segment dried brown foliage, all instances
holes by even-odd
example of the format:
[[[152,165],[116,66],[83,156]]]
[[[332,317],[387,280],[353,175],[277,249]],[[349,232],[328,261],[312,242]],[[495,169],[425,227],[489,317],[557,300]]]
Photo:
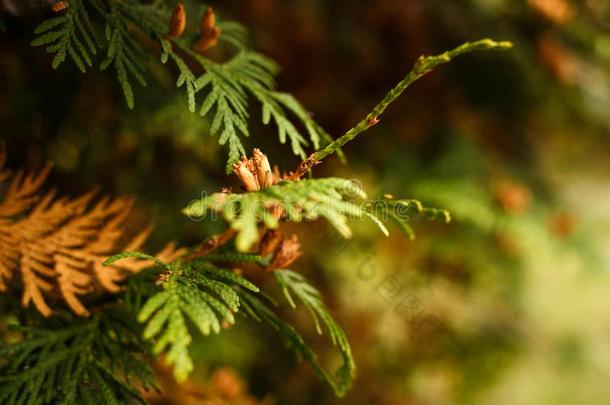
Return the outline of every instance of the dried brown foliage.
[[[263,237],[259,249],[259,254],[263,257],[271,256],[271,260],[267,266],[267,271],[272,271],[278,269],[288,268],[293,262],[301,256],[300,245],[297,235],[293,234],[289,237],[285,237],[279,230],[268,230]]]
[[[103,292],[116,292],[120,290],[120,283],[128,273],[135,273],[148,266],[147,262],[137,259],[123,260],[119,265],[106,267],[101,264],[110,255],[119,252],[139,249],[151,232],[150,226],[126,241],[125,223],[132,205],[132,199],[104,197],[93,203],[95,192],[90,192],[76,198],[58,197],[54,191],[41,194],[40,189],[49,174],[51,166],[47,166],[37,174],[25,174],[22,170],[12,175],[4,166],[6,155],[5,150],[0,150],[0,184],[4,185],[0,202],[0,291],[4,292],[12,288],[23,288],[22,303],[25,308],[32,302],[37,310],[49,317],[53,312],[48,302],[63,300],[74,313],[86,317],[89,313],[81,301],[82,296]],[[170,243],[156,256],[165,261],[171,261],[183,252]]]

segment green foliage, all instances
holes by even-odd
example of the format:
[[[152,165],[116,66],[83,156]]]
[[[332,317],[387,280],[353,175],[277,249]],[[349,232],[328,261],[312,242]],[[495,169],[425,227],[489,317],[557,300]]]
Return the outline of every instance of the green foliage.
[[[423,207],[420,201],[411,199],[411,200],[402,199],[396,200],[389,196],[382,199],[372,200],[365,202],[363,209],[368,217],[375,221],[387,237],[389,233],[383,222],[391,220],[412,241],[415,237],[415,233],[410,222],[419,222],[425,220],[439,220],[445,223],[449,223],[451,219],[450,213],[443,209]]]
[[[261,226],[276,229],[281,219],[297,222],[326,218],[343,237],[351,237],[348,219],[370,219],[388,236],[385,222],[392,220],[412,239],[414,233],[409,222],[427,219],[451,220],[447,211],[423,207],[417,200],[370,199],[354,181],[338,178],[281,181],[261,190],[239,194],[219,193],[201,199],[184,210],[186,215],[200,217],[210,212],[222,216],[237,233],[234,251],[227,249],[193,260],[167,263],[143,253],[127,252],[108,258],[106,265],[128,257],[148,259],[159,268],[130,279],[125,299],[118,301],[143,324],[143,331],[118,311],[96,316],[87,321],[72,321],[70,325],[53,325],[47,328],[17,328],[23,337],[19,342],[0,348],[0,353],[5,359],[0,365],[0,401],[10,403],[127,403],[144,401],[128,378],[133,377],[146,386],[152,383],[150,372],[142,360],[148,347],[139,337],[152,343],[152,354],[164,357],[173,368],[177,381],[184,381],[194,367],[189,351],[193,326],[204,336],[221,331],[224,323],[233,324],[238,311],[259,321],[264,321],[283,335],[292,347],[340,397],[349,389],[355,377],[355,364],[346,335],[329,313],[318,290],[303,277],[289,270],[279,270],[273,273],[291,306],[297,307],[293,296],[307,308],[320,335],[324,324],[331,340],[341,353],[342,364],[333,376],[319,362],[316,355],[293,326],[283,321],[266,302],[256,286],[235,272],[216,267],[213,263],[251,263],[265,266],[264,260],[258,255],[244,253],[258,240]],[[44,46],[54,55],[52,66],[56,69],[68,56],[82,72],[93,66],[93,56],[100,50],[106,51],[100,69],[113,68],[129,108],[134,108],[133,79],[144,86],[147,55],[144,44],[161,42],[161,63],[173,62],[178,71],[176,86],[184,90],[189,110],[209,119],[211,133],[221,145],[228,145],[228,169],[246,153],[242,138],[250,136],[248,122],[252,99],[261,107],[263,125],[274,123],[280,144],[289,142],[293,153],[303,158],[302,173],[378,122],[378,117],[409,85],[437,66],[470,51],[506,49],[509,43],[484,40],[466,44],[440,55],[420,58],[410,73],[357,125],[334,142],[294,97],[276,90],[278,67],[272,60],[247,48],[245,30],[238,24],[223,20],[221,40],[232,46],[234,53],[221,64],[191,50],[193,34],[187,34],[176,40],[165,39],[170,11],[159,2],[143,4],[136,0],[109,1],[95,0],[72,0],[66,10],[39,25],[33,45]],[[90,19],[87,7],[94,9],[105,32],[105,42],[99,39],[94,22]],[[318,151],[306,158],[306,150],[310,145]]]
[[[281,286],[286,297],[293,308],[297,307],[292,297],[291,292],[305,305],[314,320],[318,333],[322,334],[322,330],[319,318],[325,324],[333,344],[338,347],[342,355],[343,363],[341,367],[336,373],[339,381],[335,388],[339,394],[344,393],[350,387],[355,376],[355,372],[356,368],[347,337],[344,332],[331,316],[322,299],[320,292],[307,281],[303,276],[290,270],[276,270],[274,273],[276,279]]]
[[[146,403],[134,386],[136,382],[147,388],[153,386],[153,377],[143,352],[143,345],[139,338],[139,330],[133,328],[128,314],[114,308],[87,320],[45,321],[40,327],[10,326],[11,333],[19,333],[21,337],[16,343],[3,343],[0,347],[0,402],[7,404],[104,404]]]
[[[164,39],[160,41],[162,46],[161,62],[165,64],[170,57],[176,64],[179,70],[179,75],[176,83],[177,87],[185,86],[185,87],[189,112],[195,112],[196,105],[195,100],[195,94],[198,90],[197,79],[185,62],[177,54],[173,52],[171,42]]]
[[[69,56],[79,69],[84,73],[88,67],[93,67],[93,60],[92,56],[97,54],[97,49],[106,48],[106,57],[100,64],[100,69],[104,70],[111,65],[114,69],[129,109],[134,107],[134,98],[131,77],[142,85],[146,85],[144,74],[147,55],[143,48],[133,36],[134,10],[146,10],[143,6],[134,1],[104,3],[98,0],[74,0],[69,2],[67,8],[58,15],[47,19],[36,28],[35,33],[39,36],[32,41],[33,46],[47,46],[47,51],[55,55],[51,66],[55,69]],[[86,2],[104,21],[106,42],[102,43],[87,9]],[[142,28],[151,28],[142,24],[142,19],[136,17],[137,21]]]
[[[100,69],[104,70],[111,65],[114,67],[118,81],[122,89],[127,105],[131,110],[134,106],[134,98],[132,86],[130,82],[130,76],[132,77],[143,86],[147,85],[143,75],[145,70],[144,64],[147,58],[147,54],[142,47],[129,33],[128,20],[121,8],[114,2],[110,2],[110,13],[107,14],[106,21],[105,35],[108,42],[107,55],[100,65]]]
[[[238,49],[242,49],[246,48],[247,38],[248,33],[245,27],[238,23],[233,21],[222,20],[217,23],[217,26],[221,29],[222,35],[220,36],[220,40],[225,42],[234,46]]]
[[[413,220],[438,219],[448,222],[450,217],[447,211],[431,208],[425,208],[416,200],[367,200],[364,192],[354,181],[338,178],[324,178],[295,181],[285,181],[257,191],[239,194],[215,193],[191,204],[183,210],[186,215],[199,218],[211,213],[220,213],[238,233],[236,243],[238,250],[247,251],[258,238],[259,232],[258,224],[262,223],[269,228],[274,229],[279,225],[275,217],[271,215],[270,209],[278,206],[282,208],[288,221],[294,222],[311,221],[321,218],[328,220],[343,237],[351,237],[352,233],[347,223],[349,218],[367,218],[372,220],[387,236],[388,232],[382,221],[392,218],[408,236],[412,238],[413,232],[408,222],[412,219],[404,214],[413,213]]]
[[[307,308],[315,322],[316,329],[319,334],[323,334],[319,319],[320,317],[329,331],[333,344],[341,343],[341,334],[344,338],[344,333],[337,325],[328,312],[322,300],[320,292],[314,287],[301,275],[290,270],[277,270],[273,272],[276,279],[282,288],[286,298],[292,307],[296,309],[296,305],[292,297],[291,290]],[[349,345],[347,345],[347,351],[349,351]]]
[[[223,262],[244,263],[248,262],[261,264],[264,260],[260,255],[235,252],[227,249],[223,251],[218,251],[214,253],[206,255],[204,258],[200,259],[200,262],[204,260],[208,262]]]
[[[197,108],[196,94],[205,93],[198,111],[201,116],[210,116],[210,134],[217,136],[221,145],[228,145],[229,153],[227,171],[245,152],[241,137],[249,137],[248,118],[248,95],[254,97],[262,107],[262,122],[268,125],[272,120],[277,126],[280,143],[290,142],[293,153],[305,158],[305,148],[309,146],[309,142],[297,127],[297,120],[304,127],[312,144],[316,149],[322,145],[332,142],[332,138],[316,123],[298,101],[288,94],[276,91],[275,76],[279,68],[272,60],[246,48],[246,30],[236,22],[224,21],[218,24],[222,31],[221,40],[235,47],[237,53],[224,63],[217,63],[192,51],[189,40],[192,35],[185,34],[185,38],[172,41],[164,39],[170,17],[170,10],[159,2],[147,5],[134,0],[121,1],[75,0],[70,2],[66,10],[40,24],[34,32],[39,36],[31,43],[36,46],[47,46],[47,50],[55,54],[52,67],[56,68],[69,56],[82,72],[93,65],[92,55],[96,54],[98,49],[105,49],[106,56],[100,64],[100,69],[113,68],[129,109],[134,107],[133,79],[145,87],[145,74],[148,55],[141,43],[141,37],[145,35],[162,43],[161,62],[166,63],[170,58],[178,68],[177,87],[184,87],[189,111],[195,112]],[[103,22],[106,42],[101,41],[87,10],[86,2]],[[190,65],[197,65],[203,73],[192,71]],[[174,49],[180,49],[180,56]]]
[[[190,262],[180,261],[169,264],[143,253],[135,252],[125,252],[109,258],[104,264],[110,264],[127,257],[135,257],[149,259],[164,270],[162,277],[163,289],[152,293],[139,311],[138,320],[146,324],[143,334],[144,338],[153,340],[153,354],[158,355],[165,353],[165,358],[173,365],[175,378],[183,381],[194,367],[187,348],[192,340],[187,323],[188,318],[204,335],[221,332],[223,321],[235,323],[234,314],[241,308],[240,312],[257,320],[265,320],[284,335],[298,354],[308,361],[320,377],[331,386],[338,395],[343,395],[351,386],[355,373],[355,365],[346,335],[333,319],[324,304],[320,293],[301,276],[289,270],[281,270],[275,274],[291,305],[295,306],[291,292],[306,306],[314,318],[317,330],[321,333],[320,318],[328,330],[332,342],[340,349],[343,361],[334,378],[320,365],[316,355],[294,328],[279,318],[263,301],[263,294],[255,285],[234,272],[215,267],[211,262],[260,262],[260,256],[227,251],[198,258]]]
[[[201,91],[206,93],[199,108],[199,115],[211,117],[210,133],[219,136],[219,143],[223,145],[228,143],[229,151],[227,170],[246,152],[239,136],[249,136],[247,121],[249,117],[248,95],[252,96],[262,105],[262,122],[267,125],[273,120],[277,127],[279,140],[282,144],[289,140],[294,154],[305,158],[305,149],[309,144],[288,116],[288,112],[292,113],[306,129],[310,139],[317,150],[321,142],[328,143],[333,140],[311,117],[298,101],[288,94],[275,91],[275,76],[278,70],[277,65],[270,59],[258,53],[243,48],[230,60],[222,64],[216,63],[202,56],[189,52],[205,72],[198,77],[180,56],[174,51],[170,42],[162,38],[161,43],[163,51],[160,59],[164,64],[171,58],[176,64],[180,72],[176,83],[178,87],[185,87],[188,108],[193,113],[196,109],[196,95]]]
[[[348,238],[352,234],[347,224],[347,216],[361,217],[363,213],[359,206],[352,202],[344,200],[344,197],[355,196],[366,197],[363,191],[351,181],[338,178],[324,178],[299,181],[286,181],[259,191],[239,194],[216,193],[192,204],[184,210],[185,215],[202,217],[209,211],[220,213],[238,233],[236,243],[238,250],[245,251],[258,239],[258,224],[262,222],[271,229],[277,228],[279,222],[269,213],[269,208],[276,206],[282,207],[288,220],[295,222],[306,220],[313,220],[322,217],[331,222],[340,233]]]
[[[350,354],[349,360],[344,358],[344,363],[336,373],[336,379],[323,367],[320,364],[315,353],[298,332],[290,325],[284,321],[264,302],[258,297],[240,288],[239,294],[245,312],[257,321],[264,321],[270,325],[285,337],[286,341],[295,352],[309,363],[315,371],[317,375],[331,387],[337,396],[343,396],[352,384],[354,373],[353,361]]]
[[[183,382],[194,367],[188,351],[192,338],[187,325],[188,318],[204,336],[212,332],[219,333],[223,322],[235,323],[234,313],[238,311],[240,303],[239,297],[232,286],[240,286],[256,293],[258,288],[242,277],[230,271],[217,268],[203,260],[188,262],[180,261],[168,264],[152,257],[138,252],[127,252],[109,258],[104,264],[110,264],[118,260],[129,257],[147,258],[167,271],[163,274],[162,290],[149,297],[138,314],[138,320],[146,325],[143,332],[144,339],[153,340],[153,354],[158,355],[164,353],[168,363],[173,365],[175,378]]]
[[[93,27],[88,13],[82,0],[71,0],[69,6],[64,13],[50,18],[42,23],[36,29],[34,33],[38,35],[32,42],[32,46],[46,46],[46,50],[54,55],[52,66],[55,70],[69,56],[74,63],[82,72],[86,71],[87,67],[92,67],[92,60],[91,56],[96,54],[97,49],[100,45],[97,33]]]

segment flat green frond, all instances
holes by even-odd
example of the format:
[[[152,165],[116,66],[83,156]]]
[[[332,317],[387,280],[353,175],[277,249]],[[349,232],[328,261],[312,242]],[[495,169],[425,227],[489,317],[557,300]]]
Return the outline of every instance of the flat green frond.
[[[351,386],[355,375],[355,366],[350,352],[341,350],[344,357],[343,365],[334,373],[334,377],[320,364],[315,353],[298,332],[293,327],[282,320],[278,315],[256,296],[240,289],[240,297],[245,308],[244,312],[248,314],[258,321],[262,320],[268,323],[275,329],[284,336],[294,351],[312,366],[318,376],[332,388],[336,395],[340,397],[344,395]],[[346,346],[349,351],[349,345],[345,339]]]
[[[228,262],[237,263],[250,262],[257,263],[264,259],[261,256],[257,254],[242,253],[230,251],[228,252],[222,252],[209,254],[204,256],[197,260],[201,262]]]
[[[278,135],[280,143],[284,144],[288,138],[291,144],[292,150],[295,155],[305,158],[305,152],[304,148],[308,146],[307,140],[302,136],[294,125],[288,118],[285,111],[276,99],[275,93],[256,83],[250,83],[246,85],[250,91],[262,105],[262,120],[264,124],[268,124],[272,119],[276,125],[278,130]],[[316,139],[320,139],[316,133]]]
[[[241,302],[233,286],[241,286],[252,291],[258,291],[257,287],[242,277],[227,270],[218,269],[207,263],[198,262],[192,263],[178,262],[173,265],[172,269],[163,285],[163,289],[150,297],[139,312],[138,320],[145,324],[143,335],[145,339],[153,341],[153,354],[158,355],[165,354],[166,361],[173,366],[175,378],[183,382],[194,368],[188,349],[192,340],[187,324],[187,320],[193,323],[202,334],[219,333],[223,322],[234,323],[234,313],[238,311]]]
[[[245,86],[253,84],[257,84],[267,89],[273,89],[276,85],[275,77],[279,71],[279,67],[274,61],[258,52],[244,50],[224,65],[230,72],[231,76],[240,81]]]
[[[247,124],[248,114],[247,96],[244,90],[235,80],[232,76],[231,70],[224,65],[220,65],[200,58],[207,72],[197,79],[197,89],[207,91],[199,112],[201,116],[210,114],[211,120],[210,133],[219,136],[219,142],[222,146],[228,142],[229,148],[229,158],[226,171],[230,171],[230,166],[237,161],[239,156],[245,155],[245,150],[238,135],[249,136],[249,132]]]
[[[168,2],[161,0],[150,2],[144,2],[137,0],[123,0],[121,3],[121,9],[124,15],[128,17],[139,28],[146,34],[154,38],[158,38],[164,35],[167,31],[167,23],[171,14],[172,10]],[[91,1],[101,1],[99,0],[88,0]]]
[[[165,39],[161,39],[160,42],[162,46],[161,62],[166,64],[170,57],[175,63],[179,71],[179,75],[176,84],[177,87],[185,87],[188,108],[190,112],[195,112],[196,105],[195,96],[198,90],[197,83],[197,79],[191,70],[183,60],[183,59],[173,52],[171,43]]]
[[[234,76],[262,106],[262,123],[269,124],[272,120],[277,126],[280,143],[284,143],[289,140],[294,154],[305,158],[305,149],[309,144],[287,112],[293,114],[301,123],[306,128],[309,138],[317,150],[322,140],[326,145],[333,140],[320,126],[315,123],[309,114],[295,98],[287,94],[276,91],[274,77],[277,73],[278,69],[274,62],[260,54],[253,52],[242,52],[228,64]]]
[[[262,54],[249,50],[246,45],[247,31],[240,25],[234,22],[221,20],[217,25],[221,31],[220,41],[235,47],[236,53],[227,61],[220,64],[194,52],[186,40],[169,40],[164,38],[172,10],[160,1],[147,4],[134,0],[104,2],[97,0],[87,0],[88,7],[95,11],[105,29],[105,43],[99,40],[94,25],[90,19],[83,0],[73,0],[62,13],[43,22],[36,30],[37,38],[31,43],[36,46],[47,46],[47,50],[54,54],[53,67],[57,67],[69,56],[82,72],[93,65],[92,56],[100,49],[105,49],[105,57],[100,64],[100,70],[113,68],[129,109],[134,107],[134,81],[146,86],[145,72],[148,55],[140,41],[142,35],[161,42],[161,62],[166,63],[170,58],[178,68],[177,87],[184,88],[189,111],[194,112],[198,108],[201,116],[208,116],[210,123],[210,133],[218,138],[219,143],[228,147],[227,172],[245,153],[243,138],[249,136],[248,118],[251,98],[262,106],[262,120],[265,124],[274,123],[281,143],[289,142],[294,154],[304,158],[306,149],[311,142],[316,149],[333,141],[331,137],[312,119],[307,111],[290,95],[276,91],[275,77],[279,70],[277,64]],[[204,94],[201,100],[196,100],[199,93]],[[175,47],[181,52],[173,52]],[[184,58],[190,59],[189,64]]]
[[[147,322],[143,335],[145,339],[156,339],[153,348],[153,354],[158,355],[167,351],[167,360],[174,368],[174,376],[182,382],[194,368],[188,352],[188,347],[191,342],[191,337],[186,324],[185,314],[198,324],[203,331],[212,321],[208,318],[212,318],[217,322],[214,314],[204,313],[205,303],[201,303],[194,297],[195,293],[175,283],[170,285],[163,291],[149,299],[142,309],[138,317],[139,322]]]
[[[323,146],[327,145],[333,142],[333,138],[312,118],[310,114],[300,103],[295,97],[288,93],[274,92],[273,96],[277,102],[299,118],[305,126],[307,130],[314,147],[316,150]]]
[[[340,336],[343,332],[332,318],[323,302],[320,292],[314,287],[301,275],[290,270],[276,270],[273,274],[280,285],[287,299],[294,309],[296,305],[291,295],[291,292],[295,294],[300,301],[306,306],[312,317],[315,323],[317,332],[322,335],[322,331],[319,320],[320,318],[325,323],[334,345],[341,342]]]
[[[247,31],[245,27],[240,24],[236,22],[230,21],[221,21],[217,24],[221,31],[220,41],[228,43],[234,46],[239,49],[243,49],[246,47],[247,35]]]
[[[437,220],[446,223],[450,222],[451,218],[449,212],[443,209],[432,208],[424,207],[419,201],[406,199],[396,200],[392,198],[382,198],[384,199],[371,200],[366,202],[363,207],[368,217],[376,223],[387,237],[387,229],[383,223],[390,221],[396,224],[403,233],[411,240],[415,239],[415,234],[411,224],[426,221]]]
[[[387,236],[389,233],[385,223],[389,221],[395,222],[404,233],[411,239],[415,236],[410,224],[430,220],[439,220],[446,223],[450,221],[450,214],[445,210],[425,207],[417,200],[396,200],[392,198],[366,200],[366,195],[356,182],[339,178],[324,178],[295,181],[285,181],[257,191],[237,194],[215,193],[191,204],[182,211],[187,215],[197,217],[210,212],[218,213],[230,224],[231,228],[237,231],[236,246],[239,251],[246,251],[259,239],[259,225],[263,224],[270,229],[275,229],[279,225],[277,220],[270,215],[270,211],[278,206],[282,208],[286,220],[293,222],[311,221],[324,217],[343,237],[350,238],[352,233],[347,220],[363,218],[370,220]]]
[[[0,403],[13,404],[46,404],[50,403],[67,404],[109,403],[126,404],[145,403],[144,398],[130,385],[136,381],[146,387],[153,386],[153,374],[140,351],[142,346],[137,333],[125,326],[129,321],[119,313],[104,314],[85,321],[80,321],[70,325],[65,325],[52,322],[37,328],[17,328],[22,337],[17,343],[0,345],[0,356],[5,360],[0,367]]]
[[[366,197],[363,191],[352,181],[339,178],[326,178],[297,181],[286,181],[258,191],[240,194],[217,193],[206,197],[194,204],[189,205],[184,211],[188,216],[203,212],[216,211],[222,215],[238,233],[236,240],[238,250],[246,252],[258,238],[258,224],[264,222],[270,228],[276,228],[278,224],[270,218],[268,210],[272,207],[280,205],[283,209],[287,220],[294,222],[311,221],[320,218],[325,218],[345,237],[351,236],[351,231],[346,224],[348,217],[363,217],[364,211],[352,199],[356,197],[361,199]]]
[[[260,290],[255,285],[242,276],[232,271],[218,268],[212,265],[204,259],[208,259],[208,257],[203,257],[205,258],[194,260],[191,264],[192,268],[198,272],[211,279],[233,284],[238,285],[254,292],[258,292]],[[262,259],[257,255],[242,255],[245,256],[253,256]],[[241,254],[235,253],[234,256],[242,256]]]
[[[106,266],[114,263],[120,260],[128,258],[136,258],[148,260],[154,264],[158,266],[162,267],[170,271],[170,265],[159,259],[153,256],[140,252],[135,251],[133,252],[123,252],[112,256],[105,260],[102,264]]]
[[[46,50],[54,55],[52,66],[55,69],[69,57],[82,72],[85,72],[88,68],[92,67],[92,55],[95,55],[99,46],[99,40],[90,20],[88,13],[82,1],[83,0],[72,0],[69,7],[59,15],[47,19],[36,28],[34,33],[38,35],[32,42],[32,46],[46,46]]]
[[[231,170],[232,165],[245,155],[245,150],[240,137],[249,137],[248,118],[250,95],[262,106],[262,122],[268,125],[272,120],[277,127],[279,140],[283,143],[290,142],[293,153],[304,158],[306,148],[310,143],[297,127],[299,120],[316,148],[322,143],[327,144],[332,141],[329,135],[318,125],[313,120],[303,107],[291,96],[276,91],[275,76],[279,69],[275,62],[259,53],[247,50],[240,46],[240,52],[227,62],[220,64],[199,55],[194,56],[205,72],[197,77],[183,59],[174,52],[169,41],[161,39],[162,49],[161,61],[165,63],[170,58],[175,62],[179,72],[176,86],[185,88],[189,111],[194,112],[197,104],[196,95],[200,93],[204,94],[199,107],[199,114],[210,118],[210,134],[218,136],[220,145],[228,145],[228,153],[227,172]]]
[[[106,38],[108,42],[107,54],[99,69],[104,70],[112,65],[116,72],[118,81],[122,89],[126,101],[129,108],[133,110],[134,104],[134,98],[131,80],[134,79],[143,86],[147,86],[144,76],[147,55],[142,46],[129,34],[128,20],[123,9],[118,3],[110,2],[110,12],[107,16],[106,25]]]
[[[350,386],[355,374],[355,364],[347,337],[342,329],[335,321],[330,314],[323,301],[320,292],[307,281],[304,277],[299,274],[289,270],[276,270],[274,273],[275,277],[291,305],[295,307],[294,299],[292,299],[291,292],[305,305],[314,320],[318,333],[322,334],[322,330],[320,324],[320,319],[325,324],[333,344],[337,346],[341,353],[343,361],[342,370],[341,374],[350,379],[343,382],[343,385]]]

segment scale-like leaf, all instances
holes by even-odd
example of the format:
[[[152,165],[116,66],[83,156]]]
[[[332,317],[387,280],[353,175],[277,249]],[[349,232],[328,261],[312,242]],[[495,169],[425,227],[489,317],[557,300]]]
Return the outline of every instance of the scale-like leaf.
[[[176,379],[183,382],[194,367],[188,351],[192,338],[187,325],[187,320],[191,321],[203,335],[220,332],[223,322],[234,323],[235,319],[233,314],[239,310],[240,298],[232,286],[240,286],[254,292],[258,291],[257,287],[242,277],[228,270],[218,269],[210,263],[201,259],[191,262],[179,261],[169,264],[142,253],[128,252],[110,258],[106,261],[110,263],[128,257],[148,258],[166,271],[162,290],[151,295],[138,313],[138,321],[145,324],[143,335],[145,339],[154,341],[153,352],[156,355],[164,354],[169,364],[173,366]]]

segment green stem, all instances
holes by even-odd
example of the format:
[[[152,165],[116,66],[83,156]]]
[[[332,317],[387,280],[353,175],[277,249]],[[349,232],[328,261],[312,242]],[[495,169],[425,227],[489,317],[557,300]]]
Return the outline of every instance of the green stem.
[[[435,56],[421,56],[406,77],[401,81],[391,90],[386,95],[375,107],[371,112],[354,127],[326,147],[312,154],[308,160],[318,162],[336,151],[359,134],[378,123],[378,118],[392,102],[398,98],[408,86],[439,65],[450,62],[454,58],[462,54],[482,50],[506,50],[512,48],[512,43],[505,41],[496,42],[490,39],[483,39],[473,42],[467,42],[454,49]]]

